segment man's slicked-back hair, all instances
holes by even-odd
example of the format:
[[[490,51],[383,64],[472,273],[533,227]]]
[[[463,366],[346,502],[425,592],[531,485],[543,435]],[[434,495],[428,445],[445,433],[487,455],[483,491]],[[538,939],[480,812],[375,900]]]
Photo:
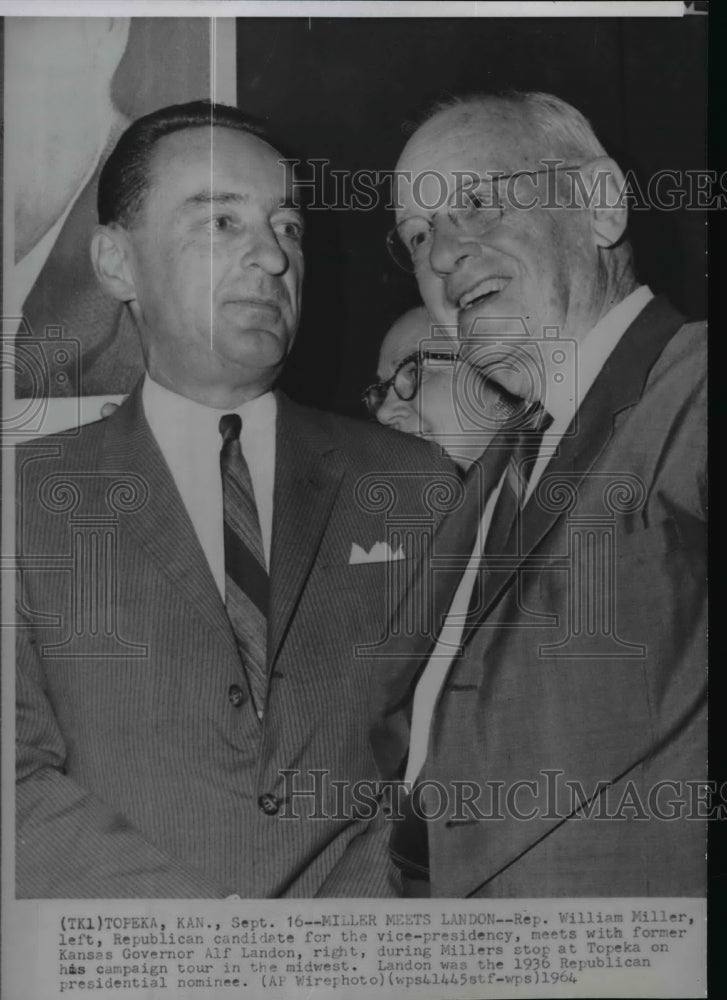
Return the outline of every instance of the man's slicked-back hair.
[[[463,119],[473,117],[486,108],[495,108],[499,115],[527,125],[533,131],[533,138],[539,141],[542,155],[587,161],[607,154],[588,119],[576,108],[557,96],[544,92],[507,90],[493,93],[473,93],[438,102],[425,117],[424,123],[444,112],[453,112]]]
[[[223,127],[265,138],[261,127],[247,118],[235,107],[203,100],[199,100],[159,109],[134,121],[121,136],[101,170],[98,187],[97,206],[99,223],[105,225],[116,223],[128,228],[132,225],[150,185],[149,163],[156,145],[161,138],[188,128]]]

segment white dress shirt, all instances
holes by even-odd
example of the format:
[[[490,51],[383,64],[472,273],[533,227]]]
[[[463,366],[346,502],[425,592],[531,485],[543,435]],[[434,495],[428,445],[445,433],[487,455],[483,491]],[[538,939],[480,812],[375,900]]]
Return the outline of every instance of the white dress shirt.
[[[654,295],[647,287],[641,286],[610,310],[593,328],[579,345],[572,379],[566,381],[556,394],[544,401],[553,421],[544,438],[529,480],[524,502],[528,502],[538,482],[585,397],[622,335]],[[504,473],[497,487],[489,497],[484,510],[472,554],[454,597],[436,645],[416,687],[413,704],[410,745],[405,781],[415,782],[426,758],[432,717],[442,686],[451,667],[456,649],[459,645],[493,511],[502,486]]]
[[[564,391],[560,391],[543,402],[553,419],[552,423],[543,439],[538,457],[530,476],[523,504],[529,500],[543,473],[580,406],[608,358],[627,329],[654,296],[646,285],[638,288],[605,314],[578,346],[575,369],[576,383]]]
[[[169,468],[191,520],[223,600],[225,593],[222,486],[220,468],[221,435],[219,431],[219,419],[226,412],[237,412],[242,419],[241,448],[249,468],[261,529],[266,564],[269,570],[270,560],[275,454],[276,400],[271,391],[230,411],[210,408],[171,391],[157,383],[146,374],[142,390],[142,399],[145,416]]]

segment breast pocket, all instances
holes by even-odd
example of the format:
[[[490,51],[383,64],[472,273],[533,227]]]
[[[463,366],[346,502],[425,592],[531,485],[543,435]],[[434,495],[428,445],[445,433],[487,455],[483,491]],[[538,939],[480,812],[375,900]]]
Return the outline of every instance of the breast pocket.
[[[412,561],[403,559],[324,567],[315,573],[310,582],[309,595],[313,600],[321,598],[328,612],[326,626],[348,640],[360,653],[385,641],[402,605],[406,603],[414,569]]]

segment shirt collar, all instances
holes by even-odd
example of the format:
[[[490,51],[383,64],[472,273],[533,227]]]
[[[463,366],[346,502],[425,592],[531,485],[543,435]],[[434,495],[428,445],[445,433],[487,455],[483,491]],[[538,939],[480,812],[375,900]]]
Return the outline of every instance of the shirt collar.
[[[651,290],[643,284],[606,313],[575,348],[575,354],[567,372],[563,389],[553,393],[545,401],[546,408],[553,418],[553,426],[567,428],[608,358],[632,322],[653,297]]]
[[[142,389],[142,399],[145,415],[154,435],[165,453],[165,444],[175,442],[178,446],[185,438],[191,442],[203,440],[219,449],[221,442],[219,431],[219,419],[225,413],[238,413],[242,420],[242,439],[261,433],[275,423],[277,407],[273,392],[269,391],[232,409],[219,409],[207,406],[179,394],[159,384],[146,372]]]

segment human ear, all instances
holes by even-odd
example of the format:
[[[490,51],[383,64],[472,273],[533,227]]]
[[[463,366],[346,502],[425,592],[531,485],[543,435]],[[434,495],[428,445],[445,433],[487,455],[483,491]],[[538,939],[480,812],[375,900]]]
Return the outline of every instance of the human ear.
[[[625,178],[619,166],[613,159],[604,156],[595,159],[583,165],[580,169],[585,181],[585,191],[589,192],[585,206],[590,213],[592,230],[596,246],[606,249],[617,244],[623,236],[627,226],[628,212],[625,197]]]
[[[106,291],[121,302],[129,302],[136,299],[133,275],[133,271],[130,265],[130,249],[126,231],[119,226],[109,225],[99,226],[94,229],[91,244],[91,258],[97,278]]]

